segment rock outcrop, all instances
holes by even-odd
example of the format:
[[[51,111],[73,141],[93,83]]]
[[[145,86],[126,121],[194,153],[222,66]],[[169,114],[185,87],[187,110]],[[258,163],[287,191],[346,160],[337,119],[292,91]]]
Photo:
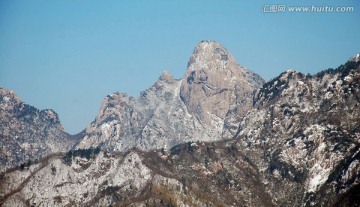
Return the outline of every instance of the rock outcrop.
[[[267,190],[274,203],[280,206],[348,206],[346,202],[355,202],[356,199],[352,200],[355,192],[359,193],[360,175],[360,107],[360,62],[357,55],[345,64],[336,69],[329,69],[312,76],[302,74],[292,70],[287,71],[265,84],[257,93],[254,99],[255,109],[249,112],[240,125],[239,141],[238,148],[242,150],[258,168],[262,176],[262,183],[268,183]]]
[[[237,126],[232,126],[232,123],[238,123],[252,107],[254,89],[260,88],[264,82],[259,76],[251,72],[237,63],[232,55],[223,47],[219,43],[212,41],[203,41],[197,45],[192,55],[188,64],[188,68],[181,84],[180,92],[180,96],[187,107],[189,113],[197,117],[201,123],[210,127],[217,125],[224,126],[224,120],[231,120],[226,123],[225,130],[229,130],[234,136]]]
[[[36,160],[52,153],[70,150],[76,142],[76,138],[64,132],[57,114],[53,110],[47,109],[43,110],[39,110],[34,107],[24,103],[19,99],[15,93],[0,86],[0,159],[1,172],[9,168],[17,166],[23,167]]]

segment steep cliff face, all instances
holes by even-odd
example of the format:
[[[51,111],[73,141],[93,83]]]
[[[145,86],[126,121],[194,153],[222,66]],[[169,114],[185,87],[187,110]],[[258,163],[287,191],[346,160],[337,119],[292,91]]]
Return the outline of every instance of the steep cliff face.
[[[55,152],[64,151],[68,151],[75,144],[76,140],[66,133],[64,132],[59,120],[58,116],[53,110],[47,109],[41,111],[29,105],[24,103],[17,97],[15,93],[0,86],[0,146],[1,150],[0,155],[0,171],[3,171],[9,168],[26,164],[34,160]]]
[[[95,121],[87,128],[85,138],[79,143],[78,148],[99,147],[117,151],[123,151],[135,147],[145,150],[157,148],[169,148],[177,144],[189,141],[211,141],[232,138],[236,133],[239,121],[243,118],[246,112],[251,109],[253,92],[263,84],[263,80],[257,75],[238,65],[229,52],[218,43],[211,41],[203,41],[197,45],[190,59],[185,77],[177,81],[166,70],[154,85],[145,91],[136,99],[120,93],[115,93],[106,97]]]
[[[181,84],[180,93],[180,97],[184,102],[188,109],[189,113],[195,116],[200,120],[202,124],[212,127],[215,125],[225,126],[225,130],[229,130],[233,136],[237,127],[231,124],[238,123],[252,107],[252,100],[254,89],[260,88],[264,82],[259,76],[251,72],[237,63],[232,55],[222,46],[218,43],[213,41],[203,41],[197,45],[192,55],[188,64],[188,68]],[[228,122],[224,123],[225,119]]]

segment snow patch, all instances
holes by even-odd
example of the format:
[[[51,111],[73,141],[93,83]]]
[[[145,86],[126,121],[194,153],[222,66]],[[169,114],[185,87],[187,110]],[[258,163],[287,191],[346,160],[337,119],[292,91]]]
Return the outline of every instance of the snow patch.
[[[317,192],[315,191],[319,188],[318,187],[325,183],[328,178],[328,177],[330,173],[330,169],[332,168],[323,168],[320,164],[316,163],[313,168],[317,173],[318,174],[313,175],[309,182],[308,191],[309,192]]]
[[[7,102],[10,100],[10,97],[6,96],[4,96],[3,99],[6,103]]]
[[[101,127],[102,134],[105,135],[102,137],[106,138],[109,138],[110,137],[110,133],[111,127],[109,123],[104,123]]]

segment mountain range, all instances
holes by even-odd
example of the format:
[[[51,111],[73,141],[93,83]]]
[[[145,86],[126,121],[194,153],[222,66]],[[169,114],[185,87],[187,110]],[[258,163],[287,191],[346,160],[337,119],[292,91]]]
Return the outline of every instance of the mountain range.
[[[259,75],[238,64],[233,56],[219,43],[212,41],[202,41],[195,48],[183,78],[177,79],[165,71],[154,84],[137,98],[118,92],[106,96],[94,121],[82,132],[76,135],[70,135],[64,132],[57,114],[51,110],[39,110],[22,102],[14,92],[0,87],[1,143],[0,206],[7,206],[360,206],[360,200],[360,55],[358,54],[336,69],[328,69],[313,75],[303,74],[289,69],[266,83]]]

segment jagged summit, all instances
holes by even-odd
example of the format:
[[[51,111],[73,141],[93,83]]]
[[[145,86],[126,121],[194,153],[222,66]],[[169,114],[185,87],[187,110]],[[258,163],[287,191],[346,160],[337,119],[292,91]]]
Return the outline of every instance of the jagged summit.
[[[195,47],[194,52],[197,51],[202,51],[200,50],[207,51],[205,50],[211,51],[216,49],[220,49],[226,51],[227,51],[225,47],[223,47],[220,43],[213,40],[203,40],[199,42]]]
[[[279,75],[280,80],[285,80],[292,77],[297,75],[300,74],[301,74],[301,73],[295,70],[291,69],[287,70],[285,72],[281,73],[280,77]]]
[[[213,49],[220,48],[226,50],[221,44],[213,40],[203,40],[199,42],[195,47],[195,51],[201,49],[207,49],[205,48]]]
[[[95,119],[100,120],[102,117],[110,115],[114,115],[114,113],[117,117],[118,115],[116,112],[120,110],[120,109],[128,104],[132,97],[130,97],[125,93],[115,92],[111,94],[106,96],[103,101],[98,115]]]
[[[289,69],[284,72],[285,73],[289,74],[298,73],[298,71],[291,69]]]
[[[235,80],[238,81],[246,81],[255,88],[261,87],[265,82],[261,77],[243,66],[238,64],[236,60],[228,50],[218,42],[211,40],[204,40],[197,44],[192,54],[188,63],[187,70],[184,79],[188,77],[194,71],[199,71],[199,73],[212,74],[216,74],[222,79],[226,81],[234,81],[235,77],[236,76],[242,80]],[[232,79],[228,79],[230,74]]]
[[[236,64],[237,64],[235,60],[227,50],[220,44],[214,41],[207,40],[205,41],[201,41],[195,48],[188,64],[188,71],[201,70],[208,70],[212,71],[216,70],[220,70],[226,69],[225,65],[229,63]]]
[[[360,54],[359,53],[357,54],[350,59],[351,62],[359,62],[360,60]]]
[[[166,70],[164,71],[163,72],[159,78],[159,80],[168,82],[172,82],[176,81],[174,77],[167,71]]]
[[[34,112],[41,114],[42,117],[47,121],[49,121],[49,123],[56,124],[59,129],[63,130],[63,128],[60,124],[60,121],[57,113],[51,109],[47,109],[39,110],[34,107],[27,104],[22,101],[14,92],[10,90],[0,86],[0,109],[2,113],[8,112],[13,113],[11,112],[19,113],[19,111],[27,109],[27,108],[32,110],[28,110],[28,112],[34,110]],[[30,114],[26,115],[30,117]]]
[[[66,151],[70,149],[77,141],[76,139],[65,133],[58,116],[57,113],[50,109],[40,110],[23,102],[14,92],[3,87],[0,87],[0,168],[0,172],[2,172],[9,168],[19,165],[30,162],[55,152]]]
[[[1,101],[0,99],[1,105],[4,105],[3,107],[5,107],[5,105],[10,106],[9,104],[13,105],[14,103],[17,104],[21,102],[21,101],[17,95],[12,91],[3,87],[0,86],[0,97],[2,97]],[[3,108],[1,109],[5,110]]]
[[[223,125],[222,122],[229,111],[232,111],[234,116],[231,120],[238,121],[243,117],[252,104],[252,94],[254,90],[262,86],[264,80],[244,67],[240,66],[229,52],[220,44],[214,41],[207,40],[199,43],[196,47],[189,61],[187,71],[183,79],[180,90],[180,96],[187,107],[189,112],[194,115],[205,124],[211,126],[214,122]],[[237,103],[241,100],[241,104]]]
[[[195,47],[194,51],[198,51],[202,49],[204,50],[208,48],[211,49],[221,48],[225,49],[221,44],[213,40],[203,40],[199,42]]]

